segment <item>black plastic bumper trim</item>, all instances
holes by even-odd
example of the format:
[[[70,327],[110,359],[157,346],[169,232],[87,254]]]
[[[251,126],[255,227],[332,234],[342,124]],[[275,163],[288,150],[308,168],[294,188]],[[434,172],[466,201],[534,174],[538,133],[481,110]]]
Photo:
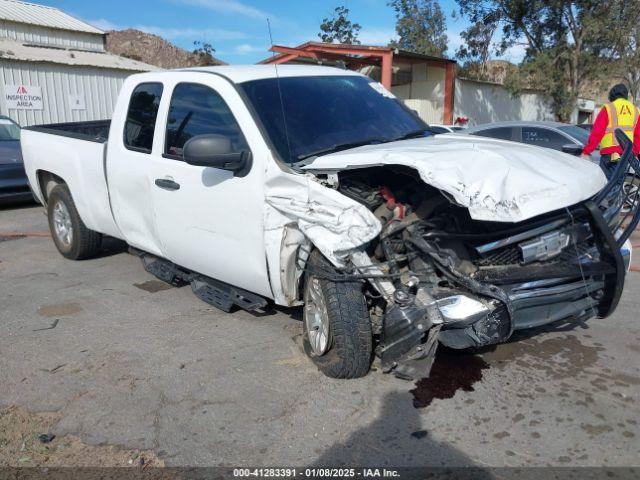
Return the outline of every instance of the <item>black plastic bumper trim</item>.
[[[601,318],[609,316],[616,308],[620,300],[624,287],[626,272],[624,261],[616,240],[601,212],[598,206],[590,201],[588,201],[583,204],[590,214],[592,225],[595,231],[601,238],[601,245],[604,251],[600,253],[605,255],[611,264],[615,265],[615,272],[605,276],[605,294],[598,307],[598,313]]]

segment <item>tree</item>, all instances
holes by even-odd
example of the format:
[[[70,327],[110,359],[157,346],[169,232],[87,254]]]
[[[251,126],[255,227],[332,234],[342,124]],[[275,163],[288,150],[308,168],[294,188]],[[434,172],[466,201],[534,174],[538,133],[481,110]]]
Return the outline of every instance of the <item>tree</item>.
[[[623,69],[623,77],[629,88],[629,91],[634,103],[640,101],[640,27],[635,21],[628,35],[625,35],[619,51]],[[640,13],[635,18],[640,18]]]
[[[387,4],[395,10],[396,22],[396,29],[399,39],[391,42],[391,46],[421,54],[437,56],[441,56],[446,52],[448,40],[446,33],[446,26],[445,17],[438,1],[434,0],[392,0]]]
[[[334,9],[333,14],[331,18],[324,18],[320,26],[320,31],[317,36],[325,43],[360,44],[357,38],[362,25],[350,22],[349,17],[349,9],[343,6],[339,6]]]
[[[461,60],[484,61],[491,55],[501,56],[510,48],[519,47],[524,49],[524,59],[516,74],[510,76],[505,84],[515,93],[533,86],[544,91],[551,97],[555,113],[559,120],[568,120],[585,81],[595,80],[603,71],[601,63],[612,56],[611,45],[604,41],[609,30],[616,27],[612,20],[612,2],[597,0],[456,0],[460,8],[460,13],[471,21],[471,26],[461,34],[466,44],[458,50],[457,55]]]
[[[634,102],[640,101],[640,27],[638,21],[640,14],[640,2],[637,0],[616,0],[614,10],[618,27],[610,32],[613,36],[612,43],[614,45],[615,59],[620,67],[618,70],[628,87],[630,95]]]
[[[193,43],[194,47],[193,54],[197,56],[197,61],[199,66],[204,66],[217,65],[220,63],[213,55],[216,51],[214,47],[208,42],[195,41]]]

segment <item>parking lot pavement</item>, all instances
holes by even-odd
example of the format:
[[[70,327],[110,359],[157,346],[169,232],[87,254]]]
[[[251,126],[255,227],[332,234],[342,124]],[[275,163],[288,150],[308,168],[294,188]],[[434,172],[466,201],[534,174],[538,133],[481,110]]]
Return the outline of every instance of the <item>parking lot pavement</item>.
[[[240,310],[227,315],[198,300],[188,288],[168,288],[146,273],[138,260],[114,244],[102,258],[79,262],[67,261],[57,253],[49,237],[2,238],[7,232],[47,232],[46,220],[40,208],[0,209],[0,407],[12,406],[55,415],[51,433],[77,435],[86,445],[105,445],[153,451],[168,465],[477,465],[481,466],[586,465],[637,465],[640,452],[640,373],[639,274],[631,272],[619,310],[607,319],[522,334],[510,343],[476,355],[439,352],[431,379],[412,384],[375,371],[361,380],[332,381],[319,373],[301,351],[299,311],[280,309],[271,315],[255,316]]]

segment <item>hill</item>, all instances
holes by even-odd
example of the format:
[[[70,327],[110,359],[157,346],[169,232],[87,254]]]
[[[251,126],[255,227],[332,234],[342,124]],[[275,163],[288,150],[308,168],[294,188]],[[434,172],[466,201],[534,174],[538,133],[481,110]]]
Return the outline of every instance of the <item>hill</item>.
[[[106,48],[108,52],[152,65],[167,69],[214,65],[224,65],[224,62],[206,53],[193,53],[176,46],[159,36],[134,29],[118,30],[107,31]]]

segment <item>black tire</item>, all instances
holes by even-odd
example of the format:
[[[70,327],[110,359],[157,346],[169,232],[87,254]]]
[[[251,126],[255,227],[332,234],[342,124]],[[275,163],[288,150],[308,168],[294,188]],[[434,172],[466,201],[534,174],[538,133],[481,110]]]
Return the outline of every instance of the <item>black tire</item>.
[[[101,234],[87,228],[80,217],[74,203],[70,193],[66,185],[62,184],[54,187],[50,192],[47,203],[47,213],[51,234],[58,251],[65,257],[72,260],[80,260],[93,257],[100,253],[102,238]],[[54,225],[54,211],[59,202],[65,207],[69,214],[72,230],[71,242],[67,244],[59,238]]]
[[[360,282],[337,282],[316,278],[318,289],[324,299],[329,323],[329,336],[326,352],[319,355],[315,353],[309,339],[307,320],[309,289],[314,276],[306,272],[305,278],[304,291],[305,304],[303,314],[303,345],[305,351],[321,372],[332,378],[354,378],[363,377],[369,372],[373,356],[373,343],[371,322],[368,310]],[[333,266],[317,251],[313,251],[308,261],[311,268],[319,267],[325,270],[333,271]]]

